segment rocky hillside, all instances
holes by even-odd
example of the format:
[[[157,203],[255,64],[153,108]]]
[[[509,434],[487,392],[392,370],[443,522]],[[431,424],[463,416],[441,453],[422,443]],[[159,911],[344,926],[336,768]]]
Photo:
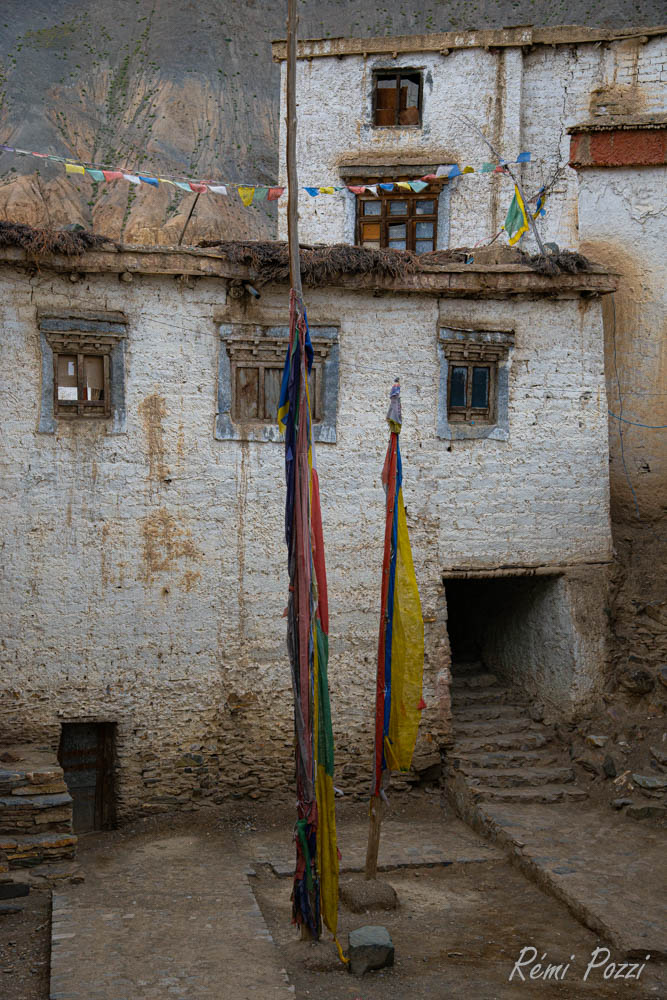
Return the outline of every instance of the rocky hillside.
[[[0,143],[131,169],[260,184],[275,182],[277,167],[279,69],[271,62],[270,41],[285,34],[286,0],[87,0],[5,0],[0,17]],[[173,242],[178,239],[194,197],[167,187],[136,189],[124,181],[99,185],[84,177],[66,177],[61,165],[0,153],[0,217],[38,225],[76,223],[133,242]],[[531,0],[436,1],[385,0],[385,8],[369,0],[301,0],[301,37],[404,34],[529,23],[539,22],[617,25],[660,23],[661,0],[647,2],[571,0],[547,6]],[[265,202],[246,210],[237,198],[201,198],[187,236],[234,239],[270,236],[275,230],[275,207]]]

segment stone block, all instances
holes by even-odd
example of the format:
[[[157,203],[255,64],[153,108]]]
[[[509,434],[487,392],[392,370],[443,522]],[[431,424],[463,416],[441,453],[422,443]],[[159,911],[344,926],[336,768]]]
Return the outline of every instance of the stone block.
[[[349,971],[360,978],[367,972],[393,966],[394,962],[394,947],[389,932],[385,927],[378,925],[366,925],[349,933],[348,940]]]
[[[394,889],[388,882],[376,879],[368,880],[362,877],[344,879],[339,886],[339,894],[342,902],[352,913],[361,913],[378,910],[392,910],[398,908],[398,898]]]

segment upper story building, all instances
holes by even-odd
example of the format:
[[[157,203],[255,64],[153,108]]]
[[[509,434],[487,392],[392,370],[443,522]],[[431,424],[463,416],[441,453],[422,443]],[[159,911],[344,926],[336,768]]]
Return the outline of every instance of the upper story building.
[[[575,248],[580,241],[579,192],[582,180],[570,164],[571,127],[579,126],[577,134],[623,131],[625,150],[614,165],[659,165],[665,160],[665,84],[667,64],[665,29],[610,31],[602,29],[523,27],[390,38],[342,38],[304,41],[299,44],[297,70],[298,164],[300,185],[350,187],[431,177],[428,186],[417,192],[398,189],[360,194],[345,190],[334,196],[300,197],[300,237],[303,242],[346,242],[424,251],[487,242],[502,226],[514,189],[509,176],[479,172],[483,163],[496,160],[477,130],[482,130],[502,158],[514,161],[520,152],[531,152],[531,163],[519,168],[529,198],[546,185],[550,204],[541,226],[544,240]],[[275,42],[272,55],[282,66],[282,106],[285,110],[286,44]],[[281,113],[281,183],[285,183],[285,113]],[[470,166],[476,171],[448,180],[451,165]],[[280,235],[286,237],[286,206],[281,204]]]

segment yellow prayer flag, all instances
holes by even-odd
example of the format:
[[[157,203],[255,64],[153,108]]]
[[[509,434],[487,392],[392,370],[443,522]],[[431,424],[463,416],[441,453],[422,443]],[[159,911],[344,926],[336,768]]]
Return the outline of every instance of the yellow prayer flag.
[[[334,194],[336,189],[332,186],[326,186],[324,187],[320,187],[319,189],[319,193],[326,194]]]
[[[246,207],[248,207],[252,204],[255,193],[255,187],[238,186],[238,192],[239,196]]]
[[[412,190],[411,186],[409,182],[397,182],[396,186],[400,189],[407,190]]]
[[[66,173],[71,174],[85,174],[85,170],[84,166],[76,164],[66,163]]]

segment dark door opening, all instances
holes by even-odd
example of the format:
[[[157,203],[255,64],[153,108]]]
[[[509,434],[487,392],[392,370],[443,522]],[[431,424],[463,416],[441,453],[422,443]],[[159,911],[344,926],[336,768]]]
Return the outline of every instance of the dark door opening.
[[[64,723],[62,727],[58,758],[64,772],[64,777],[73,801],[73,822],[75,834],[111,828],[115,821],[113,778],[113,759],[116,723]]]
[[[518,575],[467,579],[444,579],[447,603],[448,627],[453,675],[461,674],[482,669],[490,671],[506,681],[520,685],[530,692],[555,690],[564,685],[571,666],[571,618],[562,590],[561,578],[558,574]]]

